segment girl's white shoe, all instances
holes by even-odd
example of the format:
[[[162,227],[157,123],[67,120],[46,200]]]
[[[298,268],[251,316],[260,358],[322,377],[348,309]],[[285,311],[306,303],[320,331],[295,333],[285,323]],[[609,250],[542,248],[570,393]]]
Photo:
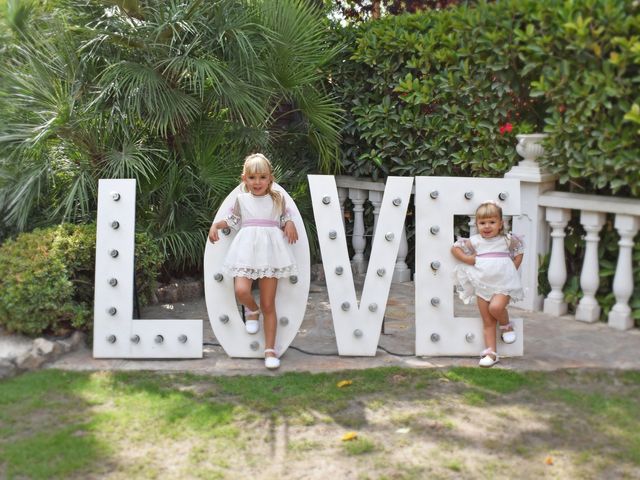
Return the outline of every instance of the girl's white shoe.
[[[279,368],[280,364],[280,359],[275,356],[265,356],[265,367],[269,369],[275,369]],[[272,349],[265,349],[265,354],[268,353],[273,353],[274,355],[278,355],[277,354],[276,350]]]
[[[260,326],[259,321],[260,309],[253,311],[248,309],[245,312],[247,316],[251,315],[252,316],[258,315],[258,319],[247,319],[245,322],[245,328],[248,334],[256,334],[259,330]]]
[[[246,320],[245,326],[247,333],[252,334],[256,334],[259,330],[259,321],[257,320]]]
[[[481,358],[479,362],[479,366],[484,368],[488,368],[493,366],[499,362],[499,358],[496,352],[488,348],[481,353]]]
[[[511,344],[515,342],[518,337],[513,329],[513,324],[510,322],[505,325],[500,325],[499,328],[501,331],[501,338],[503,342],[507,344]]]

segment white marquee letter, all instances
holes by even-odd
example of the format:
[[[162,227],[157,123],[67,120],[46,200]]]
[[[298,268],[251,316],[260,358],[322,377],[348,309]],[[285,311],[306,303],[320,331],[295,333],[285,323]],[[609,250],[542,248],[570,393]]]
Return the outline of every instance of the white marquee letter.
[[[133,320],[134,243],[135,221],[135,179],[99,180],[96,248],[93,357],[98,358],[202,358],[203,337],[202,320]]]
[[[232,357],[251,358],[264,358],[264,329],[253,335],[246,332],[239,311],[234,292],[234,279],[223,270],[224,259],[235,235],[235,230],[221,231],[220,240],[214,244],[207,241],[204,258],[205,298],[210,321],[214,334],[227,354]],[[274,183],[274,188],[284,195],[287,208],[292,211],[292,219],[295,224],[299,238],[292,248],[297,263],[298,273],[297,277],[283,278],[278,281],[276,296],[276,310],[278,319],[275,348],[280,355],[288,348],[298,331],[305,315],[310,283],[310,256],[307,234],[299,212],[292,198],[278,185]],[[216,222],[224,219],[230,212],[240,191],[239,185],[227,197],[220,207],[215,217]]]
[[[484,348],[481,319],[477,318],[454,317],[454,292],[453,269],[457,262],[450,251],[454,241],[454,215],[474,215],[478,205],[487,200],[500,200],[504,215],[518,215],[520,211],[520,188],[518,180],[485,178],[417,177],[415,194],[416,220],[415,236],[416,242],[415,299],[416,325],[416,356],[478,355]],[[512,356],[523,354],[523,340],[522,319],[512,318],[518,341],[509,345],[498,340],[499,354]]]
[[[360,303],[356,299],[356,295],[350,261],[348,255],[344,225],[334,176],[308,175],[313,207],[322,255],[327,286],[339,354],[354,356],[374,356],[376,352],[383,318],[387,303],[393,273],[414,178],[400,177],[388,177],[378,220]]]

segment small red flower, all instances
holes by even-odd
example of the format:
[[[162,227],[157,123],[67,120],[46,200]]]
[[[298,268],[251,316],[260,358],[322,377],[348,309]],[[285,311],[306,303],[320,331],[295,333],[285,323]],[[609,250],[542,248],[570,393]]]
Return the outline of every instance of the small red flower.
[[[512,132],[513,128],[513,125],[510,123],[505,123],[504,125],[500,126],[499,131],[501,135]]]

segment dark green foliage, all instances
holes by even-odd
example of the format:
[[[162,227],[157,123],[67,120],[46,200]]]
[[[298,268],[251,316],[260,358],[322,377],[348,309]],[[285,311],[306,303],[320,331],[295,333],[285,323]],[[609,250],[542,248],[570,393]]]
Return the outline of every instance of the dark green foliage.
[[[66,222],[87,223],[95,217],[98,178],[134,178],[137,182],[138,227],[155,237],[171,275],[200,268],[208,229],[219,203],[238,184],[243,157],[254,151],[266,152],[276,164],[297,162],[303,150],[305,158],[298,163],[297,170],[336,169],[340,118],[337,104],[325,90],[323,67],[336,52],[324,39],[325,25],[321,11],[301,0],[250,2],[239,0],[167,2],[163,0],[100,3],[75,0],[37,2],[0,20],[0,225],[19,231]]]
[[[66,333],[70,328],[89,331],[92,327],[95,267],[95,244],[96,236],[95,225],[65,225],[24,233],[0,246],[0,324],[10,331],[30,335]],[[144,303],[155,289],[155,279],[158,273],[162,258],[159,249],[146,233],[138,233],[136,237],[136,280],[140,297]]]
[[[640,15],[637,3],[608,0],[584,0],[560,3],[555,1],[510,0],[388,18],[336,32],[349,46],[336,66],[334,80],[347,112],[343,154],[344,167],[357,176],[430,175],[502,176],[519,158],[514,150],[516,133],[549,132],[548,154],[542,165],[560,175],[560,182],[590,192],[601,191],[640,196],[640,171],[637,167],[640,114],[638,36],[640,32]]]

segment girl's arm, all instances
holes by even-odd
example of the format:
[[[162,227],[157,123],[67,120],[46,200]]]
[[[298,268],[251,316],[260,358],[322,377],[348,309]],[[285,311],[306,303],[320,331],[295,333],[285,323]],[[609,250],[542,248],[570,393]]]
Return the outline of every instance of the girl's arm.
[[[295,243],[298,239],[298,235],[297,230],[293,221],[292,220],[292,216],[290,211],[286,205],[285,199],[283,197],[282,204],[282,213],[280,218],[281,226],[284,232],[284,234],[290,244]]]
[[[226,220],[221,220],[221,221],[213,223],[210,228],[208,237],[211,242],[214,243],[219,240],[219,235],[218,230],[226,228],[230,228]]]
[[[285,223],[284,228],[284,234],[290,244],[291,244],[295,243],[298,239],[298,235],[297,230],[293,221],[288,219]]]
[[[475,265],[476,257],[475,253],[469,255],[464,252],[461,247],[455,245],[451,248],[451,252],[456,259],[471,266]]]
[[[517,254],[513,259],[516,269],[518,269],[520,266],[522,262],[523,258],[523,254],[521,253],[519,254]]]
[[[228,228],[238,229],[240,224],[241,218],[241,211],[238,199],[236,201],[228,216],[223,220],[218,221],[213,223],[210,228],[209,235],[209,240],[213,243],[219,240],[218,230]]]

